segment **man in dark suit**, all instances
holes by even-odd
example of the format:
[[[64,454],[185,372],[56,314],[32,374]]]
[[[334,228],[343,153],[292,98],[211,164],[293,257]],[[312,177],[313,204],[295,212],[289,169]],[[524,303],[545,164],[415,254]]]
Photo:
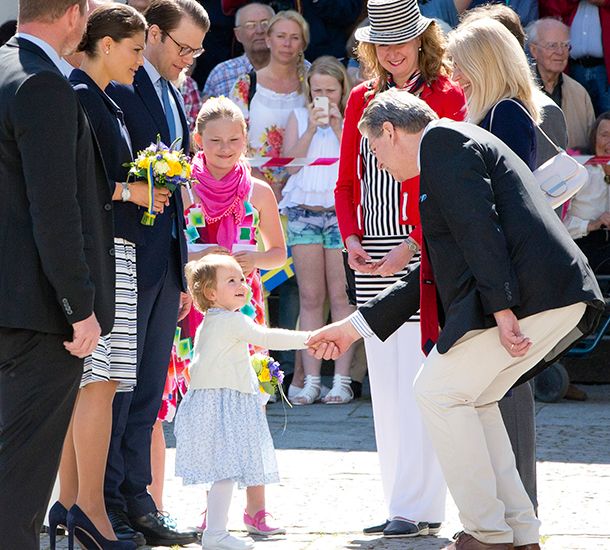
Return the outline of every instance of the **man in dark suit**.
[[[137,531],[142,532],[150,546],[188,544],[196,540],[195,532],[179,532],[157,508],[147,489],[152,480],[150,459],[151,433],[160,407],[177,320],[187,314],[191,304],[182,271],[187,257],[181,195],[178,191],[172,195],[162,213],[158,214],[154,226],[142,227],[136,249],[138,284],[138,360],[137,385],[133,393],[117,393],[113,406],[113,429],[105,481],[105,501],[117,538],[138,540]],[[184,151],[189,152],[189,132],[181,97],[171,82],[202,53],[201,45],[209,26],[208,13],[194,0],[153,0],[144,13],[149,26],[144,54],[145,62],[136,74],[133,86],[110,85],[107,91],[123,111],[134,152],[144,149],[159,138],[168,145],[178,138]]]
[[[86,21],[86,0],[20,0],[18,34],[0,49],[0,180],[3,190],[0,211],[0,360],[0,547],[24,550],[39,548],[39,535],[58,466],[62,446],[81,379],[84,357],[93,351],[100,335],[111,331],[114,314],[114,251],[110,186],[84,114],[73,91],[59,69],[60,56],[72,53],[80,41]]]
[[[401,182],[420,173],[420,209],[423,231],[421,325],[432,329],[422,340],[436,342],[413,385],[424,420],[464,526],[464,532],[448,549],[538,550],[538,521],[515,468],[515,461],[497,403],[509,388],[561,353],[595,325],[603,308],[603,299],[588,264],[544,199],[531,172],[502,142],[484,130],[470,124],[439,121],[427,104],[412,96],[392,90],[378,96],[365,110],[359,128],[368,138],[380,164]],[[398,292],[404,307],[413,308],[408,287],[412,280],[386,292]],[[437,295],[440,299],[443,329],[436,333]]]

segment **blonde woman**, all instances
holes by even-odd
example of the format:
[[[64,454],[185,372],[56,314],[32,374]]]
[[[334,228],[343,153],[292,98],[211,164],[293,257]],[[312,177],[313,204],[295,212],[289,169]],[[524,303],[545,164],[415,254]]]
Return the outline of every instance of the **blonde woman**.
[[[287,217],[287,244],[291,247],[295,270],[298,281],[300,310],[300,330],[314,330],[324,325],[325,302],[327,295],[333,320],[341,320],[354,311],[345,292],[346,281],[341,251],[343,244],[339,230],[334,201],[334,188],[338,173],[338,165],[288,169],[292,174],[284,188],[280,209]],[[338,157],[343,123],[343,114],[351,88],[346,68],[333,56],[322,56],[314,62],[307,73],[308,106],[297,109],[290,115],[285,132],[283,157]],[[349,375],[353,351],[352,349],[336,360],[332,390],[321,400],[328,404],[342,404],[352,400],[351,379]],[[306,380],[303,390],[290,401],[297,405],[309,405],[321,397],[321,361],[306,353],[300,352]],[[318,98],[323,98],[328,108],[316,107]]]
[[[309,26],[303,17],[297,12],[289,10],[277,13],[270,21],[266,33],[266,43],[270,50],[270,60],[268,65],[260,70],[243,75],[234,84],[230,97],[241,109],[248,123],[249,149],[252,156],[273,157],[281,156],[284,133],[289,116],[294,110],[305,106],[305,75],[307,68],[303,53],[309,42]],[[256,176],[260,176],[272,186],[278,203],[281,199],[281,191],[288,177],[286,169],[266,169]]]
[[[501,23],[491,19],[482,19],[461,26],[449,34],[448,51],[453,60],[453,77],[462,87],[466,95],[468,104],[468,120],[493,133],[514,151],[533,171],[536,167],[536,126],[540,121],[540,114],[536,97],[538,93],[531,69],[524,52],[517,40]]]

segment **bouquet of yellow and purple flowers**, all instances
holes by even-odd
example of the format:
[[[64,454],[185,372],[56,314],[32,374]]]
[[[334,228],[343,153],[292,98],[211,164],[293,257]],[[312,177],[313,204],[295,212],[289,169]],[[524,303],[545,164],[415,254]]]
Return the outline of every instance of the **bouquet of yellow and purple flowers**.
[[[280,368],[280,364],[271,357],[260,353],[255,353],[251,358],[251,364],[257,376],[261,393],[267,393],[273,396],[278,390],[283,400],[291,406],[286,397],[282,385],[284,378],[284,373]]]
[[[162,143],[158,135],[157,142],[152,144],[144,150],[140,151],[134,161],[125,165],[130,168],[128,176],[137,179],[145,179],[148,183],[148,208],[142,217],[141,224],[150,226],[154,224],[156,216],[153,208],[154,196],[154,188],[166,188],[172,193],[182,185],[189,184],[191,177],[190,159],[179,149],[175,148],[180,139],[175,140],[169,147]]]

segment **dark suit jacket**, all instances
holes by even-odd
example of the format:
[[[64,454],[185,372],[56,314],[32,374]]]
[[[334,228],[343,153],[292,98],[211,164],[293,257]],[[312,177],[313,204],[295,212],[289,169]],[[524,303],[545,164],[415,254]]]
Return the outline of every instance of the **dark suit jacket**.
[[[153,226],[144,227],[137,251],[138,285],[144,287],[151,287],[164,275],[166,268],[176,269],[179,273],[183,291],[186,291],[186,282],[184,278],[183,269],[187,259],[186,243],[183,232],[184,228],[183,205],[180,192],[172,194],[170,205],[163,213],[158,215]],[[161,102],[145,69],[142,66],[136,74],[133,86],[127,86],[111,83],[105,91],[116,103],[123,112],[135,155],[157,140],[158,135],[166,145],[171,144],[169,130]],[[175,87],[169,86],[178,107],[183,129],[183,149],[188,155],[189,149],[189,127],[182,107],[183,101]],[[179,257],[172,257],[172,227],[175,219],[177,221],[179,250]]]
[[[71,335],[71,324],[86,318],[94,311],[104,334],[111,330],[114,320],[114,254],[111,199],[106,175],[86,117],[70,85],[43,50],[25,39],[13,38],[0,50],[0,184],[3,190],[0,208],[0,326]]]
[[[448,351],[455,342],[470,330],[495,327],[494,312],[510,307],[519,319],[544,311],[583,301],[589,306],[576,332],[570,334],[546,360],[528,373],[529,377],[555,359],[579,338],[593,330],[604,308],[604,303],[594,276],[586,260],[546,201],[528,168],[505,144],[484,130],[470,124],[442,120],[427,132],[421,143],[420,210],[424,236],[445,318],[437,346],[440,353]],[[416,270],[388,289],[370,304],[360,309],[373,330],[386,337],[417,310]],[[392,298],[401,305],[393,308]]]
[[[69,79],[91,124],[93,132],[97,139],[111,187],[113,192],[116,182],[126,182],[128,170],[124,165],[132,161],[132,155],[130,147],[120,129],[119,120],[123,118],[123,113],[113,100],[108,97],[86,73],[79,69],[75,69],[71,74]],[[140,223],[143,214],[145,210],[130,202],[113,201],[115,236],[126,239],[136,244],[143,244],[146,227]]]

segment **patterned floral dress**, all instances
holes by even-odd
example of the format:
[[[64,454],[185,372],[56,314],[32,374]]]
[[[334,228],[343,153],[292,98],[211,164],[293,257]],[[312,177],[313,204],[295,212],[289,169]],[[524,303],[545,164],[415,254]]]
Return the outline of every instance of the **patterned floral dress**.
[[[188,387],[188,368],[191,357],[193,341],[196,330],[203,320],[203,315],[193,307],[190,313],[177,327],[174,343],[170,359],[169,369],[158,419],[169,422],[173,420],[176,410],[178,398],[178,394],[184,395]],[[185,218],[187,239],[190,244],[209,244],[217,242],[217,234],[219,222],[206,221],[204,212],[200,203],[194,203],[185,210]],[[249,301],[240,311],[250,317],[258,324],[265,325],[265,314],[263,290],[259,269],[256,269],[245,278],[250,288]],[[250,201],[244,201],[245,215],[237,233],[235,244],[257,245],[257,231],[259,223],[259,214]]]

